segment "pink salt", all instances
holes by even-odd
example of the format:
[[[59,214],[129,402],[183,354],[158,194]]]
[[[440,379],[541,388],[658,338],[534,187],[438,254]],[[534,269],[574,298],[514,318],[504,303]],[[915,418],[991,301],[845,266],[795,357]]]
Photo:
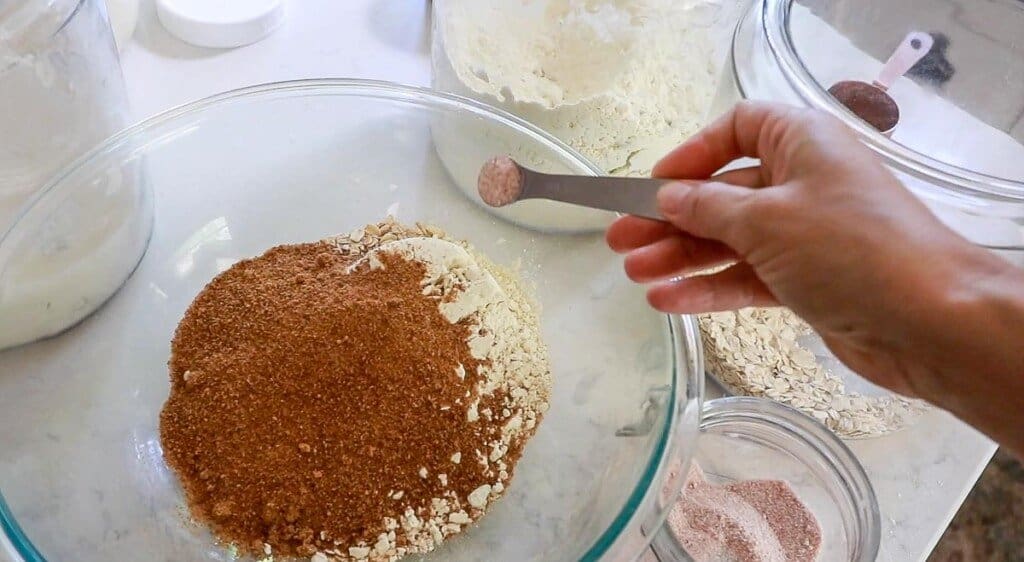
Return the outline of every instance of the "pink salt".
[[[670,529],[695,562],[814,562],[821,547],[821,530],[816,520],[787,483],[780,481],[746,481],[717,486],[706,481],[700,468],[695,465],[691,469],[682,496],[669,514],[668,523]]]
[[[484,202],[493,207],[501,207],[515,202],[521,196],[523,176],[517,164],[509,156],[498,156],[487,161],[481,169],[478,179],[478,191]]]
[[[785,554],[787,561],[809,562],[815,560],[821,545],[821,529],[817,521],[785,481],[751,481],[731,483],[724,487],[737,494],[762,514],[777,536]]]
[[[706,484],[706,480],[701,467],[694,462],[690,466],[680,493],[684,496],[695,487]],[[668,479],[671,480],[676,478],[681,472],[680,463],[675,461],[669,466],[668,473]],[[665,503],[669,503],[674,501],[669,492],[669,487],[667,486],[662,490],[661,501]]]
[[[710,485],[706,485],[695,488],[677,506],[686,506],[680,511],[673,510],[670,516],[670,524],[677,523],[673,526],[682,545],[695,561],[714,560],[733,560],[744,561],[785,562],[782,548],[771,527],[754,507],[744,502],[740,496],[721,487]]]

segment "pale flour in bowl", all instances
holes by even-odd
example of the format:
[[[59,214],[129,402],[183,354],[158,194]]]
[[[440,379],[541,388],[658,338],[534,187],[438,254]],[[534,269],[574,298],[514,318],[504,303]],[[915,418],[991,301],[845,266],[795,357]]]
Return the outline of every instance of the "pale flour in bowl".
[[[572,146],[609,174],[648,176],[656,160],[704,125],[714,93],[734,2],[704,0],[618,0],[601,2],[568,0],[519,3],[451,0],[437,4],[434,43],[434,86],[498,106],[541,127]],[[537,202],[496,213],[539,228],[598,228],[606,224],[609,214]],[[437,137],[440,155],[451,170],[453,152],[440,145],[458,142],[459,131]],[[526,166],[544,166],[520,147],[509,146],[507,152]],[[466,191],[475,191],[475,185],[459,185]]]

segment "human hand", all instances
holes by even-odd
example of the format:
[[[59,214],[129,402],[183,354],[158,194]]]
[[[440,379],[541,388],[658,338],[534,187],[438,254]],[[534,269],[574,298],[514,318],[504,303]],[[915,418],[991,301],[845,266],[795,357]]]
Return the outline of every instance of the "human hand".
[[[648,295],[651,306],[669,313],[695,313],[784,304],[807,321],[842,362],[868,379],[906,395],[924,397],[941,404],[942,385],[935,383],[936,373],[964,359],[948,357],[976,343],[951,330],[951,316],[978,317],[979,326],[985,322],[981,310],[967,305],[984,298],[985,289],[1016,273],[1008,263],[974,246],[940,223],[837,119],[823,113],[775,105],[745,102],[666,156],[654,169],[655,176],[691,180],[670,184],[659,192],[659,206],[668,223],[624,216],[612,225],[607,234],[609,246],[626,255],[625,267],[630,279],[651,285]],[[760,165],[709,176],[739,157],[760,158]],[[710,274],[693,274],[728,264],[724,270]]]

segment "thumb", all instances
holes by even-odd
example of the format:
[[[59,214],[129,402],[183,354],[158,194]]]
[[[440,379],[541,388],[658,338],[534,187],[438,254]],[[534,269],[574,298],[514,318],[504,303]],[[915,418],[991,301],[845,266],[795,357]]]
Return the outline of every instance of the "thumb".
[[[678,181],[667,184],[659,190],[657,200],[660,213],[677,228],[696,237],[715,240],[723,243],[743,255],[749,248],[749,224],[751,204],[758,194],[758,190],[715,181]]]

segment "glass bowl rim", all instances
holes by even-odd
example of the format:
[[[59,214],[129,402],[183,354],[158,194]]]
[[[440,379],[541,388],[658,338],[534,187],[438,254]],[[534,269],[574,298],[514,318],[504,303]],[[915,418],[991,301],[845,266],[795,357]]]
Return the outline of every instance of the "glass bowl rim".
[[[885,137],[838,102],[814,78],[798,54],[790,33],[790,12],[794,0],[761,0],[760,22],[768,47],[789,85],[805,103],[814,108],[824,110],[843,119],[866,145],[878,154],[892,167],[950,191],[953,196],[991,200],[1003,203],[1024,203],[1024,182],[977,172],[937,160]],[[755,1],[747,15],[753,14],[759,5]],[[739,78],[739,72],[734,63],[733,72]],[[734,47],[739,30],[738,25],[733,42]],[[737,84],[745,98],[741,83],[738,79]]]
[[[602,175],[603,171],[565,143],[534,125],[508,112],[468,98],[427,88],[377,80],[341,78],[322,78],[273,82],[235,89],[174,107],[132,125],[111,136],[60,170],[19,210],[9,228],[0,234],[0,266],[7,262],[4,249],[8,238],[18,227],[20,222],[44,199],[61,188],[65,181],[94,161],[110,156],[127,144],[177,120],[201,114],[208,110],[239,103],[280,97],[325,96],[359,97],[408,104],[423,108],[466,112],[519,132],[569,160],[590,175]],[[639,480],[614,519],[582,556],[581,561],[598,561],[641,514],[640,507],[658,492],[653,485],[656,477],[663,476],[673,455],[692,453],[692,447],[678,447],[680,440],[698,433],[697,423],[691,428],[679,427],[685,413],[696,406],[698,413],[703,396],[703,380],[704,370],[699,331],[694,318],[689,316],[666,315],[672,346],[672,389],[666,407],[665,422],[655,448]],[[0,529],[13,546],[16,555],[26,562],[47,562],[18,523],[0,490]],[[687,379],[685,389],[680,384],[681,367]],[[141,150],[154,140],[150,140],[134,150]],[[667,516],[667,508],[658,518]]]

